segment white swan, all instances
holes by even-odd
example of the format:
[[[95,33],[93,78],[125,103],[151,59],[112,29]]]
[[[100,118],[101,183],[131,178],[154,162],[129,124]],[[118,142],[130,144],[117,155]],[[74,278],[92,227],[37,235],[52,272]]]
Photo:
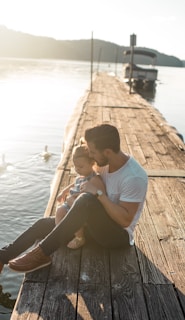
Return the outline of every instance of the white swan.
[[[1,172],[5,171],[8,166],[9,165],[11,164],[7,163],[6,164],[5,158],[5,154],[2,154],[2,160],[0,164],[0,172]]]
[[[47,161],[49,158],[50,158],[52,154],[48,152],[48,147],[46,144],[44,150],[41,154],[42,158],[45,158],[43,159]]]

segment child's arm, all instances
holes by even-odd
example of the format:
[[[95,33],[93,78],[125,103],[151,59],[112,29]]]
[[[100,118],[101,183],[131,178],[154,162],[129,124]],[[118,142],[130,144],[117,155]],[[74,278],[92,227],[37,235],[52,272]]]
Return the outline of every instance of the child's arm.
[[[65,199],[67,195],[69,192],[70,188],[74,186],[74,183],[73,183],[69,185],[63,189],[62,190],[57,197],[57,201],[62,202],[60,201],[65,201]]]
[[[90,180],[89,182],[98,189],[100,189],[105,195],[106,193],[106,189],[103,181],[100,175],[95,175],[97,176],[93,176]]]
[[[105,195],[106,193],[106,189],[102,179],[101,176],[97,175],[98,176],[93,176],[89,181],[82,184],[81,187],[81,192],[89,192],[93,194],[97,194],[96,193],[97,190],[101,190]]]

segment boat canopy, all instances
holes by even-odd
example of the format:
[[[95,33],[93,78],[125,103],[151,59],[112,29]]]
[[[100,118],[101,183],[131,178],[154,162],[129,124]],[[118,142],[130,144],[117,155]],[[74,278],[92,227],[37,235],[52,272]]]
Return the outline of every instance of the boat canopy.
[[[156,58],[157,56],[155,53],[143,50],[141,50],[135,49],[133,52],[134,56],[135,54],[148,56],[152,58]],[[124,50],[124,55],[129,55],[131,54],[131,50],[126,50],[125,52]]]

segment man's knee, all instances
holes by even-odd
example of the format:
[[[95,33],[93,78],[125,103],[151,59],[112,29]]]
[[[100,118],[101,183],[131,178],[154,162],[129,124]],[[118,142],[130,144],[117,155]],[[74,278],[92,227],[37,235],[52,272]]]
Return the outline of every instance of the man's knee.
[[[94,204],[97,200],[95,196],[90,193],[83,193],[81,194],[80,194],[74,203],[75,206],[78,207],[84,207],[86,208],[91,206],[94,205]]]
[[[48,217],[46,218],[42,218],[36,221],[34,225],[32,227],[35,229],[44,230],[48,230],[49,233],[55,226],[55,221],[54,217]]]

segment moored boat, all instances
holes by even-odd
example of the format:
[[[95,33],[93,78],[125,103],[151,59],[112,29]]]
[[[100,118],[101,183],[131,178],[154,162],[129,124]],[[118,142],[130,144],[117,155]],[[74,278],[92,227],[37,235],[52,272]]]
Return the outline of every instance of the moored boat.
[[[143,50],[134,50],[132,59],[132,62],[126,63],[123,64],[123,75],[124,81],[132,84],[134,88],[153,89],[156,84],[157,77],[158,73],[158,71],[159,70],[155,69],[156,54],[152,52]],[[148,68],[144,67],[141,67],[133,63],[135,54],[138,55],[143,55],[152,58],[152,63]],[[131,56],[132,52],[131,50],[128,50],[124,51],[124,56]]]

